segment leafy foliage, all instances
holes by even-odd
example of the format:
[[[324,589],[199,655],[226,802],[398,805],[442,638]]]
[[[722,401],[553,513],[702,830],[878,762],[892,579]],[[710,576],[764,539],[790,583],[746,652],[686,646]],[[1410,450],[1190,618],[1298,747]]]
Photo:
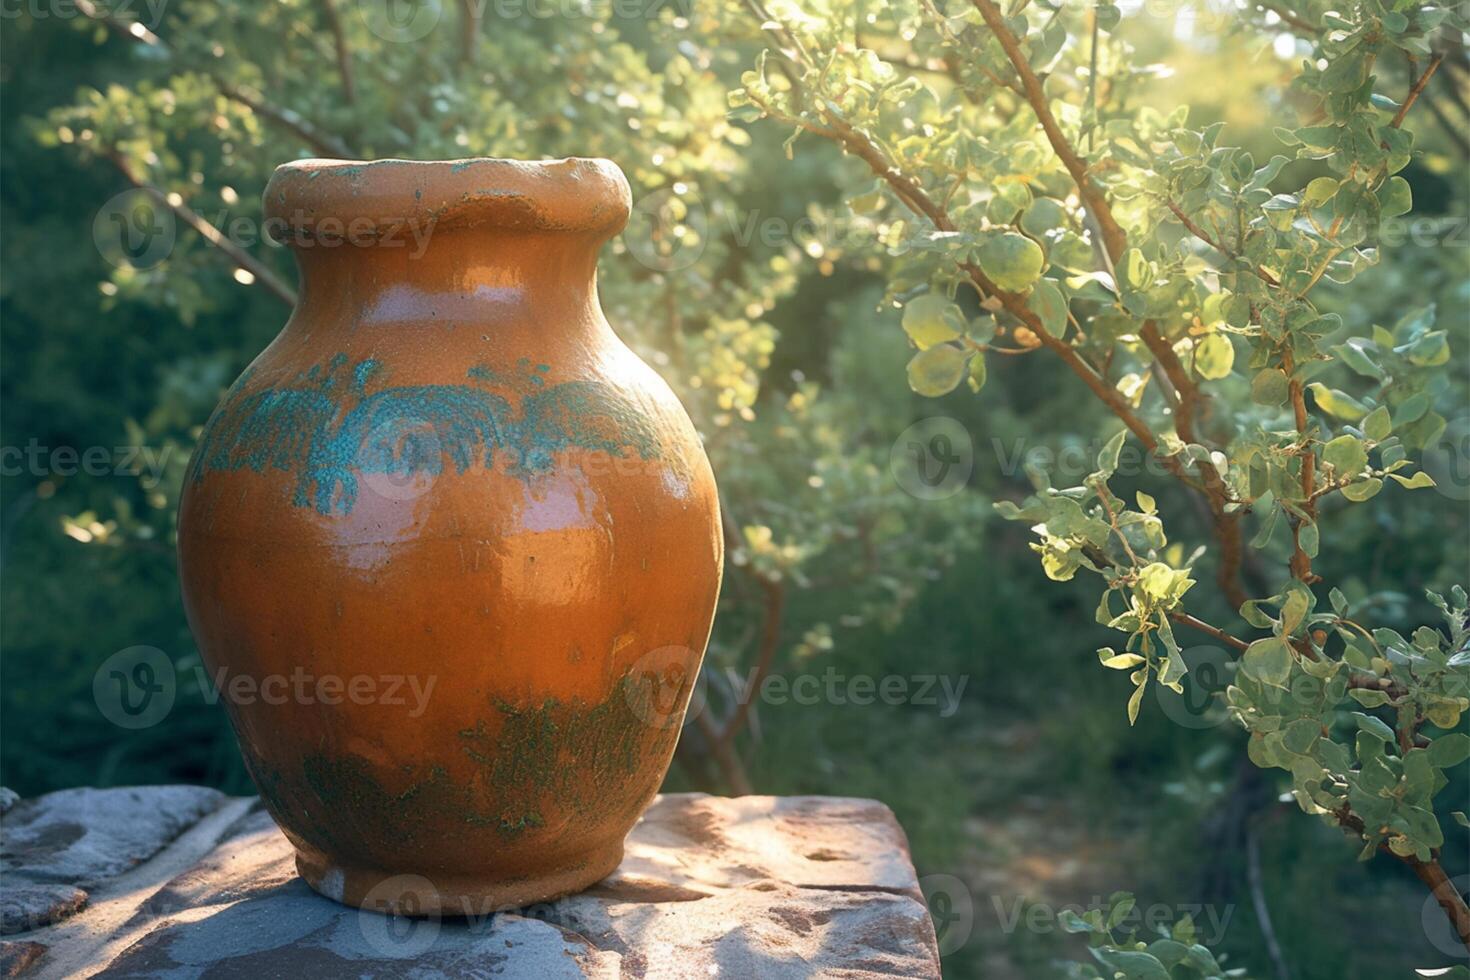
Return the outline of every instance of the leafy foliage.
[[[888,299],[905,306],[905,327],[916,347],[907,371],[914,391],[935,396],[986,376],[989,357],[1053,352],[1123,424],[1081,485],[1054,490],[1044,478],[1024,505],[1000,501],[1001,516],[1031,525],[1047,577],[1066,582],[1083,569],[1103,579],[1097,622],[1126,636],[1123,647],[1098,651],[1103,667],[1130,672],[1129,722],[1136,722],[1150,681],[1178,691],[1188,669],[1173,631],[1181,623],[1225,641],[1239,652],[1227,697],[1234,717],[1250,732],[1250,760],[1288,772],[1299,805],[1362,837],[1364,858],[1386,847],[1435,889],[1443,830],[1432,809],[1447,767],[1463,763],[1470,738],[1452,730],[1469,704],[1464,592],[1430,597],[1445,613],[1449,636],[1425,626],[1410,640],[1359,624],[1335,589],[1330,612],[1317,612],[1322,517],[1376,497],[1390,481],[1411,492],[1436,485],[1412,458],[1441,437],[1450,340],[1429,306],[1360,332],[1313,302],[1318,288],[1345,285],[1377,262],[1387,222],[1412,210],[1412,189],[1401,173],[1415,157],[1408,112],[1449,53],[1463,52],[1465,11],[1442,3],[1269,6],[1270,20],[1300,33],[1309,49],[1289,87],[1297,117],[1274,129],[1281,150],[1264,162],[1226,140],[1225,123],[1193,126],[1186,105],[1165,114],[1130,99],[1128,80],[1137,72],[1118,7],[918,0],[864,16],[844,5],[801,11],[753,6],[771,43],[729,98],[735,118],[772,119],[800,135],[824,137],[867,165],[871,182],[850,205],[896,215],[883,242],[891,256]],[[1188,551],[1170,542],[1153,497],[1140,493],[1131,508],[1110,486],[1130,434],[1209,513],[1213,542]],[[1254,634],[1243,640],[1188,613],[1197,565],[1209,552],[1220,591]],[[1289,550],[1285,583],[1274,584],[1250,551],[1267,549],[1283,524]],[[1126,976],[1166,976],[1163,966],[1121,951],[1109,966]],[[963,288],[991,315],[972,330],[955,299]],[[1457,895],[1445,908],[1470,946],[1470,912]],[[873,45],[847,43],[855,24],[874,29]],[[884,55],[891,37],[909,42],[905,59]],[[1313,162],[1300,180],[1287,177],[1292,160]]]
[[[1198,941],[1194,922],[1187,914],[1171,925],[1162,927],[1162,936],[1149,942],[1137,938],[1136,931],[1126,927],[1137,905],[1133,894],[1121,892],[1113,894],[1104,907],[1091,909],[1080,915],[1069,911],[1062,914],[1061,925],[1066,932],[1087,934],[1090,954],[1097,964],[1074,964],[1067,975],[1078,980],[1122,977],[1126,980],[1197,980],[1217,980],[1246,977],[1244,969],[1225,969],[1213,953]]]

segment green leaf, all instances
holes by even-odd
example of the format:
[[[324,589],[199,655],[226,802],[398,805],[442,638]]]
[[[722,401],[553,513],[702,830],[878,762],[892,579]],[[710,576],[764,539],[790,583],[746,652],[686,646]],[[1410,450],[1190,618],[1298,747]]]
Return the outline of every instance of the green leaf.
[[[1252,400],[1258,404],[1275,406],[1284,404],[1289,396],[1289,382],[1284,372],[1277,368],[1266,368],[1257,373],[1252,380]]]
[[[1351,92],[1363,85],[1367,78],[1370,60],[1362,48],[1353,48],[1332,59],[1321,75],[1321,84],[1326,91],[1333,93],[1344,93]]]
[[[1028,207],[1021,220],[1021,228],[1034,238],[1045,238],[1048,232],[1066,225],[1066,212],[1058,202],[1049,197],[1037,197]]]
[[[1092,932],[1092,926],[1083,919],[1074,911],[1070,909],[1062,909],[1057,916],[1057,921],[1064,932],[1076,934]]]
[[[972,391],[977,393],[983,389],[988,377],[986,360],[983,353],[977,352],[969,362],[968,378],[967,382]]]
[[[1099,452],[1096,461],[1097,469],[1106,476],[1111,476],[1116,470],[1119,460],[1122,447],[1126,438],[1127,429],[1119,431],[1112,437],[1108,441]]]
[[[1095,958],[1106,966],[1114,980],[1169,980],[1169,972],[1159,960],[1146,952],[1127,951],[1110,948],[1093,948],[1089,950]]]
[[[1138,248],[1130,248],[1124,254],[1117,268],[1120,278],[1120,284],[1135,290],[1143,290],[1152,284],[1148,261]]]
[[[1337,389],[1330,389],[1319,382],[1313,382],[1308,386],[1313,394],[1318,407],[1329,414],[1348,421],[1358,421],[1368,413],[1368,408],[1351,396]]]
[[[1380,366],[1372,359],[1364,348],[1369,343],[1360,338],[1350,338],[1347,342],[1333,347],[1332,351],[1338,355],[1348,367],[1360,375],[1384,381],[1384,373]]]
[[[1405,348],[1396,348],[1395,351],[1405,351],[1411,364],[1423,367],[1442,365],[1449,360],[1450,351],[1445,331],[1433,331],[1425,334]]]
[[[1407,489],[1434,488],[1437,484],[1428,473],[1421,471],[1416,473],[1411,477],[1406,477],[1396,473],[1388,475]]]
[[[1351,435],[1342,435],[1330,441],[1323,450],[1323,462],[1334,469],[1336,478],[1340,481],[1357,475],[1366,467],[1368,458],[1363,443],[1357,438]]]
[[[1318,207],[1330,200],[1338,191],[1338,181],[1326,176],[1316,178],[1309,182],[1303,194],[1303,202],[1310,207]]]
[[[1423,417],[1430,407],[1430,400],[1426,393],[1419,392],[1404,400],[1398,407],[1394,414],[1393,425],[1396,429],[1414,422]]]
[[[1006,232],[992,237],[981,246],[976,257],[984,274],[1001,289],[1013,292],[1019,292],[1032,285],[1040,277],[1044,264],[1044,255],[1041,247],[1025,235],[1013,232]]]
[[[1377,739],[1381,742],[1392,744],[1396,742],[1396,736],[1392,729],[1379,718],[1359,712],[1354,712],[1352,716],[1360,731]]]
[[[1307,614],[1309,606],[1309,600],[1304,589],[1293,589],[1288,595],[1282,607],[1281,618],[1281,629],[1283,635],[1290,635],[1301,623]]]
[[[1117,654],[1110,648],[1103,648],[1098,651],[1100,663],[1106,668],[1120,670],[1129,669],[1145,662],[1143,657],[1134,653],[1127,653]]]
[[[1320,545],[1320,533],[1318,525],[1312,521],[1300,525],[1298,532],[1298,541],[1304,553],[1313,558],[1317,557]]]
[[[1350,696],[1365,708],[1373,708],[1382,706],[1390,702],[1390,698],[1386,693],[1380,690],[1355,688],[1348,691]]]
[[[1254,641],[1242,655],[1241,670],[1261,683],[1278,688],[1284,688],[1291,672],[1292,655],[1287,641],[1280,636]]]
[[[1146,686],[1146,679],[1145,682],[1136,687],[1127,704],[1127,714],[1130,726],[1135,724],[1139,714],[1142,700]]]
[[[1250,543],[1253,548],[1262,549],[1269,543],[1282,509],[1275,506],[1259,506],[1258,510],[1264,511],[1260,527]],[[1242,615],[1248,615],[1244,610],[1256,608],[1253,603],[1247,602],[1242,608]],[[1252,622],[1259,627],[1264,627],[1270,624],[1268,620],[1264,622]],[[1261,614],[1262,620],[1266,618]]]
[[[1035,284],[1026,300],[1027,307],[1038,316],[1046,330],[1055,335],[1060,335],[1065,331],[1068,311],[1067,301],[1059,288],[1049,280],[1043,278]]]
[[[1126,892],[1116,892],[1109,898],[1110,908],[1105,923],[1106,928],[1111,931],[1123,923],[1136,906],[1135,896]]]
[[[1233,366],[1235,354],[1234,348],[1226,334],[1216,332],[1210,334],[1196,347],[1194,359],[1195,369],[1201,377],[1210,380],[1217,380],[1228,376]]]
[[[1283,732],[1282,743],[1288,750],[1299,755],[1308,754],[1312,746],[1321,735],[1321,724],[1316,718],[1303,718],[1295,721],[1286,726]]]
[[[1381,217],[1393,217],[1407,213],[1412,209],[1412,195],[1409,183],[1402,176],[1393,176],[1378,192]]]
[[[1355,502],[1362,502],[1372,498],[1381,490],[1383,483],[1382,479],[1374,477],[1351,484],[1342,488],[1341,492],[1346,499]]]
[[[1456,766],[1470,758],[1470,736],[1463,733],[1450,733],[1435,738],[1427,748],[1428,757],[1431,764],[1437,768],[1443,769]]]
[[[921,395],[929,397],[937,397],[953,390],[964,379],[967,370],[970,353],[950,345],[941,345],[919,351],[909,362],[907,368],[908,381],[912,390]]]
[[[903,310],[902,327],[921,351],[960,337],[965,329],[965,319],[959,307],[941,293],[931,292],[909,301]]]
[[[1390,414],[1386,406],[1379,406],[1367,415],[1362,423],[1363,431],[1368,438],[1376,442],[1384,440],[1391,434],[1392,428]]]

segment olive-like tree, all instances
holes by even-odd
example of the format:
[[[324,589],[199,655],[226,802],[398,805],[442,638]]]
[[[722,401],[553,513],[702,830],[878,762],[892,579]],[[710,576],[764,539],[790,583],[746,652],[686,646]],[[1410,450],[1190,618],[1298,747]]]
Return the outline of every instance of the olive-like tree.
[[[989,370],[1009,356],[1054,356],[1120,425],[1080,486],[1041,486],[1025,503],[1000,502],[1002,516],[1031,524],[1046,576],[1062,581],[1087,572],[1100,582],[1097,622],[1122,634],[1120,646],[1097,651],[1103,668],[1129,672],[1131,723],[1150,683],[1179,689],[1188,669],[1175,630],[1203,632],[1238,655],[1225,701],[1248,734],[1250,761],[1285,772],[1298,805],[1359,839],[1363,860],[1383,851],[1411,867],[1470,946],[1470,911],[1438,860],[1448,834],[1433,808],[1447,771],[1470,759],[1470,735],[1456,730],[1470,705],[1470,632],[1465,591],[1432,597],[1446,624],[1405,635],[1372,624],[1313,570],[1335,514],[1392,486],[1421,491],[1435,484],[1414,457],[1443,433],[1450,341],[1429,307],[1359,332],[1313,302],[1376,261],[1385,224],[1413,207],[1404,170],[1415,151],[1411,111],[1446,61],[1464,73],[1465,10],[1448,4],[1368,0],[1242,4],[1235,28],[1285,40],[1297,67],[1274,131],[1282,152],[1263,162],[1227,142],[1224,124],[1192,125],[1187,106],[1163,113],[1138,99],[1136,80],[1146,73],[1129,44],[1119,4],[978,0],[915,0],[879,7],[841,0],[818,4],[749,0],[738,10],[769,42],[729,99],[735,119],[766,120],[835,143],[867,167],[850,185],[852,209],[885,216],[890,290],[914,349],[906,370],[914,391],[938,397],[965,383],[979,392]],[[1206,516],[1210,541],[1190,552],[1170,544],[1155,500],[1145,491],[1125,500],[1112,489],[1128,441],[1139,444]],[[1126,963],[1100,917],[1089,923],[1107,966],[1133,978],[1189,963],[1178,949]],[[1239,623],[1211,623],[1190,609],[1203,565]]]

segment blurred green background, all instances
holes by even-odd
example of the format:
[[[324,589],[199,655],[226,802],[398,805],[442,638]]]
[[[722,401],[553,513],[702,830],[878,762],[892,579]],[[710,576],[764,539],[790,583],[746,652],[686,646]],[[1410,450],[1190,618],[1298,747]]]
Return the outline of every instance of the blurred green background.
[[[27,796],[71,786],[193,781],[251,793],[222,711],[207,701],[178,597],[173,544],[174,506],[186,457],[219,394],[285,322],[285,304],[161,206],[148,213],[175,229],[161,260],[144,268],[116,259],[117,221],[135,216],[131,179],[160,190],[225,232],[288,284],[295,280],[287,255],[255,237],[260,192],[274,165],[296,157],[610,156],[627,171],[639,208],[602,263],[604,305],[613,324],[676,388],[705,436],[737,527],[707,675],[716,711],[773,632],[776,673],[938,677],[963,690],[956,704],[760,704],[738,744],[742,773],[720,764],[691,725],[667,788],[872,796],[889,803],[908,832],[920,874],[953,899],[957,919],[941,922],[950,976],[1051,976],[1075,949],[1060,932],[1006,926],[1029,904],[1088,903],[1121,888],[1175,909],[1204,902],[1231,916],[1219,947],[1258,976],[1269,973],[1251,895],[1251,865],[1297,977],[1396,976],[1437,956],[1421,928],[1422,888],[1393,861],[1359,865],[1341,835],[1275,801],[1279,786],[1244,762],[1242,733],[1152,700],[1133,730],[1123,716],[1127,679],[1098,668],[1093,650],[1104,641],[1086,584],[1047,582],[1020,529],[992,519],[989,502],[1026,494],[1021,452],[1096,447],[1104,422],[1057,363],[1022,357],[995,370],[983,394],[920,400],[904,383],[907,345],[894,310],[882,309],[882,254],[844,221],[832,171],[855,165],[830,147],[803,140],[788,163],[777,130],[727,122],[724,96],[753,56],[757,26],[740,6],[650,4],[636,12],[569,6],[553,17],[491,9],[476,33],[446,4],[427,22],[385,20],[373,3],[198,1],[107,18],[9,12],[0,38],[3,270],[0,292],[3,595],[0,781]],[[1392,493],[1335,520],[1317,569],[1402,631],[1434,619],[1422,590],[1447,588],[1467,572],[1466,365],[1470,251],[1463,113],[1453,92],[1430,91],[1445,126],[1425,116],[1409,171],[1418,218],[1440,220],[1331,300],[1349,323],[1393,322],[1409,306],[1437,302],[1458,364],[1440,410],[1452,420],[1444,452],[1461,479],[1444,493]],[[1264,160],[1291,67],[1274,47],[1232,32],[1228,16],[1187,20],[1185,4],[1136,18],[1129,40],[1171,70],[1137,82],[1164,109],[1184,100]],[[177,668],[177,701],[161,724],[131,732],[108,723],[93,697],[93,677],[110,654],[140,644],[162,649]],[[891,449],[910,423],[940,414],[960,422],[973,444],[973,474],[962,492],[939,501],[906,494],[889,469]],[[1451,875],[1470,871],[1464,849],[1445,848]],[[82,452],[107,462],[77,473]],[[1463,776],[1446,797],[1470,794]]]

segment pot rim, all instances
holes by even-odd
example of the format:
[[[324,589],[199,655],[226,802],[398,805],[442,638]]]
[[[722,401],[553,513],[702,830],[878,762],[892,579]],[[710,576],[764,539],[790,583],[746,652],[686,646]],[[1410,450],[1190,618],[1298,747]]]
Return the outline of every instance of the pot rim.
[[[275,170],[262,196],[268,236],[283,244],[328,239],[372,241],[408,230],[481,228],[488,230],[579,232],[611,237],[625,226],[631,207],[631,192],[622,170],[609,159],[577,157],[528,161],[485,157],[437,161],[421,161],[395,158],[367,161],[309,158],[283,164]]]

